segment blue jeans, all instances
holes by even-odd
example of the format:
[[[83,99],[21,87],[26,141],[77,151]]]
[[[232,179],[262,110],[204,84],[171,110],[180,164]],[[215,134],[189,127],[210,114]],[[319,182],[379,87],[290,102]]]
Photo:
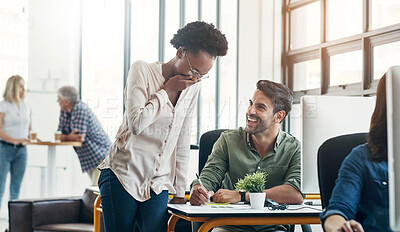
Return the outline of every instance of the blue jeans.
[[[26,147],[16,147],[12,145],[8,145],[6,144],[0,143],[0,209],[1,207],[1,201],[4,194],[5,189],[5,185],[6,179],[8,172],[10,172],[10,200],[18,199],[20,190],[21,183],[26,169],[27,161],[27,151]]]
[[[98,183],[100,191],[103,213],[104,224],[106,232],[132,232],[137,229],[141,232],[147,232],[166,231],[168,218],[167,208],[168,196],[168,191],[164,190],[158,196],[151,190],[151,197],[149,200],[142,202],[135,200],[123,187],[113,172],[109,169],[103,169],[101,172]]]

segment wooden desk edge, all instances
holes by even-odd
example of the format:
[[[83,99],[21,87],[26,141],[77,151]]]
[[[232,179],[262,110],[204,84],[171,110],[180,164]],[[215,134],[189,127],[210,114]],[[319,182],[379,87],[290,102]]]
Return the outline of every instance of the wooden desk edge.
[[[39,145],[54,146],[67,145],[71,145],[75,147],[81,147],[82,145],[82,143],[81,142],[69,141],[61,142],[59,143],[47,141],[43,141],[41,142],[37,142],[33,143],[29,142],[28,145]]]
[[[320,200],[321,199],[320,194],[306,194],[305,199],[307,199],[312,200],[310,199],[315,200]]]
[[[320,224],[320,220],[318,216],[291,217],[290,216],[278,217],[218,217],[214,218],[208,217],[189,217],[169,211],[171,216],[168,222],[168,232],[174,232],[174,230],[176,223],[180,218],[188,221],[195,222],[204,222],[202,226],[199,228],[198,232],[206,232],[218,225],[268,225],[291,224]]]
[[[286,216],[284,217],[221,217],[213,218],[203,223],[203,225],[199,228],[198,232],[206,232],[215,227],[221,225],[271,225],[288,224],[292,225],[299,224],[320,224],[320,220],[318,216],[293,217]]]

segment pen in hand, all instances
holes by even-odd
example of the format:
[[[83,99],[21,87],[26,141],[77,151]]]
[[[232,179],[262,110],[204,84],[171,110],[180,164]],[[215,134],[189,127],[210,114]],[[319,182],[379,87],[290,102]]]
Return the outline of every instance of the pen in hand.
[[[213,192],[209,192],[204,186],[200,178],[199,177],[199,176],[196,172],[196,176],[199,182],[199,184],[200,184],[202,189],[207,192],[207,193],[210,198],[213,194]]]
[[[204,186],[200,178],[199,177],[199,176],[196,172],[196,176],[200,184],[202,189],[204,189],[207,193],[207,191]]]

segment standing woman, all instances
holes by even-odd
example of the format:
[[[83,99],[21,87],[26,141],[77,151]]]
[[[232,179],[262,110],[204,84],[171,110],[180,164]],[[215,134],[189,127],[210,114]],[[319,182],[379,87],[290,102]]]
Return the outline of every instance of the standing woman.
[[[212,67],[217,56],[224,56],[228,48],[225,36],[214,25],[203,22],[193,22],[178,30],[170,42],[177,49],[176,56],[166,63],[159,62],[147,63],[140,61],[133,63],[130,69],[125,90],[125,110],[123,122],[118,131],[115,143],[111,146],[109,154],[99,168],[101,172],[99,183],[106,232],[132,232],[136,224],[142,232],[166,231],[168,216],[167,209],[168,193],[175,195],[170,203],[185,203],[186,178],[189,156],[191,124],[193,113],[197,100],[200,87],[199,81],[209,76],[207,74]]]
[[[4,193],[7,174],[10,172],[10,200],[18,199],[21,183],[25,172],[27,160],[27,151],[25,145],[29,142],[28,137],[31,125],[30,124],[31,110],[24,101],[25,83],[24,79],[17,75],[9,78],[3,95],[4,100],[0,102],[0,205]]]

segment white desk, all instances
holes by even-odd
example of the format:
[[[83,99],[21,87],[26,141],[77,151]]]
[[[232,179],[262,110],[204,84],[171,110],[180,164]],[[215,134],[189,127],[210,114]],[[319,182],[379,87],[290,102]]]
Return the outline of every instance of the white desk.
[[[321,213],[321,206],[291,205],[285,210],[270,210],[266,208],[258,210],[251,209],[249,205],[239,204],[231,205],[232,208],[227,208],[227,206],[214,206],[210,205],[204,206],[192,206],[188,203],[183,205],[173,204],[168,204],[168,209],[171,216],[168,223],[168,232],[173,232],[177,220],[181,218],[188,221],[199,222],[204,222],[197,232],[203,232],[208,231],[214,227],[220,225],[268,225],[291,224],[320,224],[319,214]]]
[[[79,147],[82,146],[82,142],[52,142],[42,141],[40,142],[32,143],[28,143],[28,145],[41,145],[48,146],[47,170],[46,187],[47,193],[47,197],[52,197],[55,195],[56,183],[56,146],[67,145],[71,145],[75,147]]]

